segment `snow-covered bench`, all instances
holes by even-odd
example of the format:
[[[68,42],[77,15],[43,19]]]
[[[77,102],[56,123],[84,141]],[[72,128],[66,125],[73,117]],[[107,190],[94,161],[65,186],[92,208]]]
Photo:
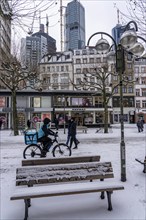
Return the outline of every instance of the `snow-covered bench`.
[[[58,164],[63,164],[78,163],[87,162],[85,163],[92,162],[99,162],[100,160],[100,156],[98,155],[91,155],[87,156],[76,156],[60,158],[41,158],[37,159],[35,158],[22,160],[22,166],[30,166],[41,165]]]
[[[52,165],[30,166],[17,168],[16,173],[16,186],[22,186],[20,187],[16,187],[16,191],[13,194],[10,199],[13,200],[19,200],[23,199],[25,203],[25,216],[24,220],[27,220],[28,216],[28,207],[31,207],[30,199],[45,197],[60,196],[75,194],[90,193],[97,192],[101,192],[101,199],[104,199],[104,191],[107,195],[108,206],[108,210],[111,211],[112,209],[111,195],[113,191],[118,190],[122,190],[125,188],[120,184],[115,183],[92,181],[98,179],[103,180],[107,178],[114,178],[112,166],[110,162],[87,162],[89,163],[63,164]]]
[[[143,165],[144,165],[143,173],[146,173],[146,155],[144,161],[138,160],[140,159],[135,159],[135,160]]]
[[[77,126],[77,132],[80,131],[85,132],[83,133],[87,133],[87,127],[85,126]]]

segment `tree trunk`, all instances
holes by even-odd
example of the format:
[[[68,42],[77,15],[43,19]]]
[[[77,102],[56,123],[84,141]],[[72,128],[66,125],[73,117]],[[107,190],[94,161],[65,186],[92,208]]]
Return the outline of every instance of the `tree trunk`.
[[[13,116],[12,118],[13,122],[12,120],[13,127],[12,125],[14,132],[14,136],[15,136],[19,135],[18,126],[18,122],[17,107],[16,92],[17,91],[12,91],[12,114]]]
[[[108,133],[108,104],[106,98],[106,88],[104,84],[104,88],[105,88],[103,92],[103,96],[104,106],[104,133]]]
[[[108,133],[108,110],[107,103],[105,103],[104,110],[104,133]]]

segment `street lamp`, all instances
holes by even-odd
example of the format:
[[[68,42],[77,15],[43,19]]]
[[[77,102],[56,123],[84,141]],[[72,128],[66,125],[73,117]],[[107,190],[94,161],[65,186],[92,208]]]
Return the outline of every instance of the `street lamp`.
[[[137,36],[136,32],[139,30],[135,21],[130,21],[126,26],[123,34],[121,37],[120,42],[117,46],[116,42],[112,36],[107,33],[103,32],[97,32],[90,36],[90,37],[87,43],[87,47],[89,47],[90,41],[95,35],[101,35],[101,39],[96,43],[95,48],[96,49],[98,53],[102,54],[104,53],[108,53],[108,56],[113,55],[112,50],[109,54],[109,51],[112,47],[114,45],[115,57],[116,67],[116,71],[119,75],[120,95],[120,116],[121,136],[120,148],[121,166],[121,181],[125,182],[126,180],[126,151],[124,137],[124,123],[123,94],[123,74],[125,70],[125,66],[124,51],[133,55],[140,57],[143,53],[145,49],[144,48],[142,44],[138,42],[137,41],[138,38],[146,42],[146,41],[143,37]],[[107,36],[112,40],[113,44],[112,46],[110,46],[107,40],[103,38],[103,34]],[[134,29],[130,29],[130,24],[133,24],[135,28]]]
[[[66,128],[65,130],[66,126],[65,115],[65,97],[63,96],[64,97],[60,97],[59,96],[58,101],[63,103],[64,111],[64,123],[63,121],[64,125],[64,135],[66,132]]]

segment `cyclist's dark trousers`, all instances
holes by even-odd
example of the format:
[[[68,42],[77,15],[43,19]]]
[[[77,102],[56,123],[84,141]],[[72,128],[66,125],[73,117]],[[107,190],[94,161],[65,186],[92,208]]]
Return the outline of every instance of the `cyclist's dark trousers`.
[[[51,145],[52,143],[52,139],[47,136],[48,137],[45,136],[40,138],[37,140],[43,143],[43,149],[47,151]]]

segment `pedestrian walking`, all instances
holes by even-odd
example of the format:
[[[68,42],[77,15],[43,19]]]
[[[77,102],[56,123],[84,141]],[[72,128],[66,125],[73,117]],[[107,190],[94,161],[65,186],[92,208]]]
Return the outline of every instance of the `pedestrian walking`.
[[[1,118],[0,121],[0,130],[1,130],[3,122]]]
[[[71,120],[70,118],[68,121],[68,129],[67,138],[66,145],[68,145],[70,140],[70,136],[71,138],[70,134]]]
[[[29,128],[30,130],[31,122],[28,118],[27,123],[28,130]]]
[[[59,126],[59,121],[57,117],[55,115],[54,121],[56,130],[58,130]]]
[[[69,132],[70,136],[70,148],[71,148],[74,141],[75,147],[72,149],[77,149],[77,147],[79,143],[79,142],[76,137],[76,125],[75,118],[72,117],[71,119],[70,130]]]
[[[139,132],[143,132],[143,123],[141,119],[139,118],[137,122],[138,133]]]

